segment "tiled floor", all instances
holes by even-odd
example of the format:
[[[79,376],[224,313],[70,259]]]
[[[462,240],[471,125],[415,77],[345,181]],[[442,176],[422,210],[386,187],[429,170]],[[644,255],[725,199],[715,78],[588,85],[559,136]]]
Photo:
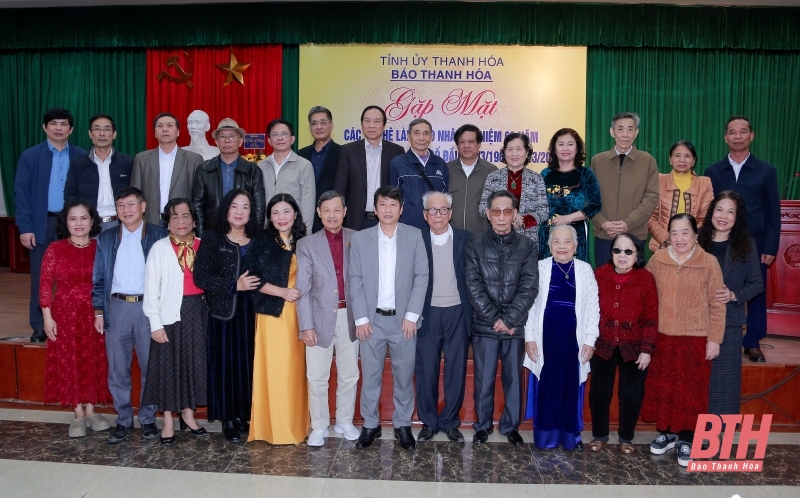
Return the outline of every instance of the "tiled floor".
[[[273,446],[263,442],[227,444],[215,426],[206,439],[179,432],[175,446],[163,447],[156,440],[144,441],[138,431],[118,446],[106,444],[107,432],[87,432],[86,438],[70,439],[66,433],[70,414],[21,410],[0,410],[0,496],[207,496],[388,497],[466,496],[538,497],[613,496],[698,497],[799,497],[800,489],[800,436],[796,434],[774,434],[767,449],[763,473],[715,474],[689,473],[677,465],[674,451],[659,457],[650,454],[645,444],[637,444],[635,454],[623,455],[613,443],[600,453],[585,451],[539,451],[530,444],[515,448],[496,436],[487,445],[457,444],[442,439],[418,444],[416,451],[403,451],[390,437],[390,430],[372,447],[360,451],[344,439],[329,437],[324,447],[292,446]],[[653,435],[641,434],[635,442]]]

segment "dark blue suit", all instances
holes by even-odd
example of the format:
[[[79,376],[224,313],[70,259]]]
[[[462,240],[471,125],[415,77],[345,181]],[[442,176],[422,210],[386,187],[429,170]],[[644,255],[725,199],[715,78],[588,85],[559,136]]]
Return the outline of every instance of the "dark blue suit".
[[[30,325],[34,331],[43,330],[44,326],[43,319],[39,305],[39,282],[43,256],[49,244],[56,239],[56,231],[57,217],[48,215],[48,202],[49,186],[52,168],[53,154],[45,141],[24,151],[21,155],[18,163],[15,180],[15,223],[19,228],[21,234],[34,233],[36,245],[30,252],[31,280],[31,292],[29,308]],[[72,143],[68,143],[68,152],[70,160],[88,152]]]
[[[465,247],[473,234],[464,230],[453,228],[453,263],[458,291],[462,304],[449,307],[431,307],[433,283],[436,278],[436,270],[433,265],[431,234],[430,229],[422,230],[422,236],[427,254],[429,266],[429,281],[422,314],[423,320],[417,334],[415,373],[416,377],[416,398],[417,413],[420,420],[434,431],[455,429],[460,426],[459,412],[462,406],[465,392],[466,367],[472,318],[472,307],[470,303],[465,274]],[[438,413],[440,361],[444,351],[444,408]]]
[[[86,200],[97,208],[100,181],[98,167],[91,157],[87,155],[78,156],[71,160],[64,191],[64,197],[65,201],[81,199]],[[109,167],[111,185],[114,196],[121,190],[130,185],[133,160],[132,156],[113,151]]]
[[[423,231],[428,230],[428,226],[423,217],[422,195],[432,190],[420,173],[423,168],[422,164],[414,152],[409,149],[406,153],[393,158],[389,166],[389,184],[398,187],[403,195],[403,212],[399,222],[416,227]],[[444,160],[429,150],[429,157],[424,167],[424,172],[435,189],[440,192],[445,193],[449,190],[449,170]]]
[[[751,153],[742,168],[737,179],[728,157],[706,169],[705,175],[711,178],[714,193],[718,194],[725,190],[733,190],[740,194],[744,199],[748,215],[747,221],[750,232],[756,243],[758,255],[777,255],[780,241],[780,194],[777,179],[777,173],[774,166],[758,159]],[[748,303],[747,332],[743,340],[743,347],[748,348],[758,348],[760,339],[766,337],[767,327],[766,292],[762,292]],[[761,274],[763,282],[767,282],[767,265],[761,264]]]

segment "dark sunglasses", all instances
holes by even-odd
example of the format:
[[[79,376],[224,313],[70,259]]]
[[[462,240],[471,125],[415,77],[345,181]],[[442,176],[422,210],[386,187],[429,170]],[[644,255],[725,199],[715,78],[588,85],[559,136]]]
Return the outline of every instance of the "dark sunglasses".
[[[624,252],[626,255],[631,256],[636,251],[628,249],[623,250],[618,248],[613,248],[612,251],[614,254],[619,255],[619,254]]]

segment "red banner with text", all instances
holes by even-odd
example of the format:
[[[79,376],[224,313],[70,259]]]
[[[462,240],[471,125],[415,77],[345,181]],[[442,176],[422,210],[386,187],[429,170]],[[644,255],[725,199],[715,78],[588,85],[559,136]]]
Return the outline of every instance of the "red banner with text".
[[[147,54],[146,113],[148,124],[147,149],[156,148],[157,142],[152,127],[153,120],[160,112],[170,112],[178,118],[180,126],[179,146],[188,147],[209,159],[219,153],[211,133],[223,118],[231,118],[248,133],[265,133],[268,122],[281,116],[282,88],[282,51],[280,45],[234,45],[225,47],[197,47],[158,49],[148,49]]]

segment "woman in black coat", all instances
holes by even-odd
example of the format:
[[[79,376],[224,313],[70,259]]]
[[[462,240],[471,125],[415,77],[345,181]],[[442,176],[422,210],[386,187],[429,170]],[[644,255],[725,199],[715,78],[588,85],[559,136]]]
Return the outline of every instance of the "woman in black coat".
[[[195,285],[204,290],[209,313],[207,346],[208,368],[208,420],[222,420],[224,437],[231,442],[241,442],[243,432],[248,433],[252,402],[252,388],[255,330],[254,292],[259,286],[259,278],[249,275],[249,271],[243,263],[246,255],[252,247],[263,243],[264,235],[251,213],[252,198],[246,190],[234,189],[225,195],[216,214],[214,229],[203,231],[203,241],[197,254],[194,270]]]
[[[728,190],[717,194],[710,206],[698,235],[698,242],[703,249],[717,258],[723,273],[724,287],[716,292],[718,302],[726,303],[726,326],[719,356],[712,361],[708,410],[711,414],[739,414],[740,410],[742,355],[741,348],[743,327],[746,323],[746,303],[765,290],[761,276],[758,255],[755,243],[749,234],[746,211],[743,198],[736,192]]]

